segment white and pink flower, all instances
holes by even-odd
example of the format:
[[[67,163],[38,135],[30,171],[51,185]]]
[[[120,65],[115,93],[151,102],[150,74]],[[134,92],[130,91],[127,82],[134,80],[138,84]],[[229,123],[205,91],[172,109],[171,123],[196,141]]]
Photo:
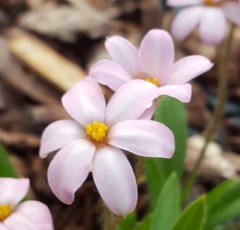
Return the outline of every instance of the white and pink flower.
[[[215,45],[220,43],[223,39],[226,33],[228,27],[227,24],[227,20],[228,20],[237,25],[240,26],[240,6],[239,2],[232,0],[168,0],[167,3],[169,6],[176,7],[186,7],[179,12],[174,19],[171,27],[171,31],[174,37],[175,38],[180,41],[184,40],[198,25],[199,27],[199,33],[200,37],[205,44]]]
[[[48,178],[50,186],[55,195],[63,202],[70,205],[74,199],[74,194],[86,179],[89,173],[92,172],[96,186],[102,198],[109,209],[116,215],[125,215],[133,211],[136,205],[137,199],[137,185],[131,165],[122,150],[126,150],[140,156],[149,157],[155,157],[172,158],[175,146],[173,134],[164,124],[149,120],[137,120],[145,111],[154,98],[153,93],[154,85],[141,80],[134,80],[122,86],[112,97],[106,106],[104,97],[99,86],[94,79],[87,77],[71,89],[63,96],[62,101],[63,105],[68,113],[72,116],[74,120],[63,120],[57,121],[49,125],[45,130],[42,137],[40,153],[40,157],[45,157],[51,152],[60,149],[52,160],[48,170]]]
[[[26,201],[19,203],[26,195],[29,188],[29,179],[25,178],[24,179],[4,178],[0,178],[0,230],[15,230],[13,229],[22,230],[54,230],[53,226],[51,213],[46,205],[38,201]]]
[[[191,85],[187,83],[187,82],[196,77],[209,70],[213,65],[208,59],[202,56],[198,55],[189,56],[181,59],[174,63],[174,45],[171,36],[165,31],[158,29],[154,29],[149,31],[143,39],[140,45],[139,50],[128,41],[120,36],[113,36],[107,39],[105,46],[113,61],[109,60],[103,60],[96,63],[90,70],[90,76],[100,83],[106,85],[115,91],[122,85],[134,79],[140,79],[153,83],[155,86],[155,91],[156,97],[163,95],[166,95],[174,97],[184,102],[188,102],[191,98]]]

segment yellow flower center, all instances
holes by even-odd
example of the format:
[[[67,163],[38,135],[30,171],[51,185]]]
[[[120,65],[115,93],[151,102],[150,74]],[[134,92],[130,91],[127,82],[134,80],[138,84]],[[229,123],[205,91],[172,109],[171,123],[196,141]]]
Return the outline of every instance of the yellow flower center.
[[[92,122],[94,123],[88,124],[85,128],[86,134],[91,137],[94,141],[98,142],[102,142],[106,135],[108,128],[108,126],[103,123],[99,123],[96,121]]]
[[[159,85],[159,83],[157,79],[158,78],[146,78],[145,80],[157,86]]]
[[[2,221],[6,219],[11,213],[12,209],[12,205],[10,204],[6,204],[8,205],[0,205],[0,221]]]
[[[223,1],[219,1],[217,2],[213,0],[204,0],[204,4],[210,6],[216,6],[221,5]]]

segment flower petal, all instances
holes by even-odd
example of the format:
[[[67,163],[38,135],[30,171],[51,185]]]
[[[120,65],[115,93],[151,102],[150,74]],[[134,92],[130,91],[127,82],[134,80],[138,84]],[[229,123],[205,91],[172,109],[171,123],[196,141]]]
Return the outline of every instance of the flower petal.
[[[53,192],[57,197],[59,199],[63,202],[67,204],[71,204],[74,199],[74,193],[82,184],[85,181],[92,166],[92,160],[96,149],[95,145],[88,141],[83,139],[72,142],[68,145],[64,147],[56,154],[51,163],[48,170],[48,178],[49,184]]]
[[[203,13],[203,7],[198,6],[194,6],[192,7],[188,7],[182,10],[178,13],[177,14],[173,20],[171,27],[171,32],[173,36],[176,40],[181,41],[188,37],[190,34],[198,24]]]
[[[101,84],[108,86],[110,88],[115,91],[122,85],[128,81],[131,80],[131,76],[120,66],[115,62],[108,60],[98,61],[95,65],[94,64],[90,71],[90,76],[95,79],[95,80]]]
[[[16,229],[16,225],[18,230],[53,230],[54,228],[53,226],[51,213],[46,205],[40,202],[36,201],[26,201],[19,205],[16,209],[4,222],[8,229]]]
[[[192,92],[192,88],[190,84],[185,84],[181,85],[169,85],[161,87],[157,90],[157,97],[165,95],[173,97],[185,103],[188,103],[191,99]]]
[[[106,146],[99,149],[96,154],[93,165],[93,177],[97,188],[102,198],[107,206],[114,214],[119,216],[126,215],[133,211],[135,209],[137,201],[137,186],[134,174],[131,166],[128,160],[122,151],[118,149],[111,146]]]
[[[139,64],[141,72],[147,73],[150,77],[154,77],[159,80],[160,84],[164,84],[169,76],[173,64],[174,58],[174,47],[172,39],[170,35],[166,32],[162,30],[157,29],[153,29],[148,32],[143,39],[140,46],[139,51]]]
[[[14,206],[22,200],[26,195],[28,191],[30,182],[28,178],[15,179],[13,178],[0,178],[0,203],[3,204],[11,204]]]
[[[222,10],[217,8],[211,7],[209,7],[204,9],[204,14],[200,21],[200,26],[199,31],[201,39],[207,44],[211,45],[215,45],[220,43],[223,39],[226,31],[226,20]]]
[[[240,25],[240,4],[236,2],[226,1],[225,1],[222,7],[225,13],[225,16],[232,22],[238,25],[239,27]]]
[[[126,71],[132,76],[138,73],[138,58],[137,60],[138,54],[138,50],[127,40],[122,37],[118,36],[112,36],[106,40],[105,44],[106,48],[112,59],[116,62]]]
[[[167,5],[170,6],[178,7],[183,6],[190,5],[201,4],[203,0],[167,0]]]
[[[61,148],[65,145],[77,139],[79,139],[85,137],[85,132],[82,126],[78,123],[72,120],[60,120],[50,124],[44,131],[42,135],[41,142],[40,153],[40,157],[44,158],[45,157],[51,152],[57,150]]]
[[[0,224],[0,230],[9,230],[6,226],[5,224],[1,223]]]
[[[181,59],[179,60],[174,64],[170,79],[167,83],[168,84],[183,84],[202,74],[212,68],[213,64],[206,58],[202,56],[198,55],[193,55]]]
[[[175,147],[174,138],[173,134],[169,128],[159,122],[146,120],[132,120],[130,121],[126,121],[119,123],[112,127],[110,131],[108,136],[109,140],[108,143],[114,146],[131,152],[137,155],[147,157],[154,157],[171,158],[173,155]]]
[[[153,101],[150,107],[146,109],[142,115],[137,119],[141,120],[151,120],[156,109],[157,105],[158,104],[154,101]]]
[[[105,114],[105,107],[106,105],[104,97],[101,90],[99,86],[95,80],[89,77],[88,77],[78,83],[67,92],[62,98],[62,102],[67,112],[77,121],[85,127],[88,124],[94,121],[103,122]]]
[[[112,126],[118,122],[126,120],[138,119],[149,106],[154,98],[155,94],[155,91],[157,87],[153,84],[142,80],[137,79],[129,82],[120,87],[117,91],[112,97],[107,106],[106,111],[106,122],[108,126]]]

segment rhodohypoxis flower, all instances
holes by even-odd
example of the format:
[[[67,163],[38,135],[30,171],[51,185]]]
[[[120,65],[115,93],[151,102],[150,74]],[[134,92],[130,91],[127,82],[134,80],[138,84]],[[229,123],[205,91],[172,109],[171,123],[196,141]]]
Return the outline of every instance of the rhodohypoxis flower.
[[[0,178],[0,229],[3,230],[53,230],[53,227],[51,214],[47,206],[39,201],[26,201],[19,203],[26,195],[29,188],[29,179],[26,178],[22,179],[4,178]]]
[[[134,210],[137,200],[137,185],[132,168],[126,157],[121,149],[128,151],[141,156],[150,157],[158,157],[171,158],[174,151],[174,138],[172,132],[164,125],[154,121],[148,120],[137,120],[146,109],[153,98],[153,85],[140,80],[136,80],[124,85],[117,91],[106,106],[104,97],[98,84],[94,79],[88,77],[76,85],[65,94],[62,99],[63,105],[68,113],[72,116],[74,120],[63,120],[57,121],[49,125],[43,133],[40,152],[41,157],[47,156],[47,153],[60,149],[51,162],[48,171],[48,176],[49,184],[55,195],[64,203],[71,204],[74,199],[74,193],[82,184],[86,179],[90,171],[92,171],[94,181],[101,196],[108,208],[117,215],[124,215]]]
[[[149,31],[143,39],[140,45],[139,50],[128,41],[120,36],[113,36],[107,39],[105,45],[113,61],[109,60],[103,60],[96,63],[90,70],[90,76],[97,80],[100,83],[109,86],[111,89],[116,90],[123,84],[133,79],[141,79],[153,83],[155,86],[156,97],[164,94],[170,96],[174,97],[184,102],[188,102],[191,97],[191,85],[186,83],[190,80],[198,76],[211,68],[212,65],[208,59],[202,56],[196,55],[185,57],[174,63],[174,45],[171,36],[165,31],[158,29],[154,29]]]
[[[238,2],[229,0],[168,0],[167,3],[169,6],[180,7],[188,6],[179,12],[174,19],[172,24],[171,31],[173,35],[176,39],[180,41],[184,39],[193,31],[195,27],[199,25],[199,31],[200,37],[205,44],[210,44],[215,45],[221,42],[223,39],[227,30],[227,19],[232,22],[240,26],[240,5]]]

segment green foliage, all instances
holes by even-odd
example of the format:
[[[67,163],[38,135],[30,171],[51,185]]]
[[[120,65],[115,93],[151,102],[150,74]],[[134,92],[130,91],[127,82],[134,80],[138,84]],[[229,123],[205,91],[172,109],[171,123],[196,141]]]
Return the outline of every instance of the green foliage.
[[[132,230],[136,222],[136,213],[134,212],[122,218],[121,222],[119,223],[115,229],[116,230]]]
[[[152,221],[150,226],[150,230],[155,230],[159,229],[163,230],[167,230],[171,229],[171,228],[178,217],[180,212],[180,191],[178,177],[177,179],[176,173],[172,173],[164,185],[164,186],[161,192],[155,209]]]
[[[3,147],[0,144],[0,177],[11,177],[16,178],[18,177],[17,174],[10,161],[8,155]]]
[[[136,225],[136,227],[131,230],[148,230],[150,226],[153,216],[153,214],[151,213],[147,215],[141,222]]]
[[[173,159],[146,159],[145,168],[145,172],[147,179],[149,190],[151,207],[154,209],[158,199],[159,194],[165,182],[172,172],[174,171],[177,173],[177,177],[181,180],[183,169],[183,164],[185,155],[186,145],[187,128],[185,107],[184,107],[183,103],[174,98],[163,96],[158,99],[157,108],[154,116],[154,120],[158,121],[164,124],[170,128],[174,134],[176,147]]]
[[[206,202],[206,198],[204,195],[189,205],[181,214],[176,222],[174,226],[171,230],[202,230],[204,225],[205,218],[206,212],[206,205],[205,200]]]

